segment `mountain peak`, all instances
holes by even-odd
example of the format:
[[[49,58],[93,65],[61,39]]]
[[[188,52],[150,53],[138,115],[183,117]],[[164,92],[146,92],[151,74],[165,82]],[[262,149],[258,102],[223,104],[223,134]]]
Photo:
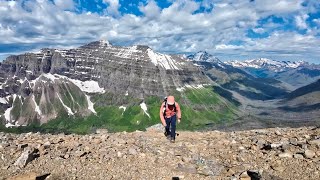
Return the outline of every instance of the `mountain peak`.
[[[200,51],[196,53],[191,55],[187,56],[187,58],[193,61],[208,62],[217,63],[221,63],[221,61],[216,57],[210,54],[205,51]]]
[[[85,45],[80,47],[81,48],[88,48],[95,49],[93,48],[99,49],[97,48],[109,47],[113,45],[108,41],[104,39],[101,40],[97,41],[95,41],[91,42]]]
[[[287,69],[293,69],[306,65],[308,65],[308,62],[302,61],[297,61],[293,62],[289,61],[279,61],[271,59],[263,58],[258,58],[260,59],[255,59],[240,61],[236,60],[227,62],[226,63],[235,67],[263,69],[268,69],[277,72],[281,72]]]
[[[107,45],[107,46],[111,46],[111,44],[108,40],[104,39],[100,39],[102,40],[99,40],[100,45],[102,46]]]

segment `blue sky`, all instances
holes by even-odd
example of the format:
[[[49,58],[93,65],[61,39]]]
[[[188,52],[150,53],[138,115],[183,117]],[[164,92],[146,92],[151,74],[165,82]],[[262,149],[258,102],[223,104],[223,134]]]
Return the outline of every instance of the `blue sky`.
[[[0,0],[0,61],[11,54],[18,54],[30,51],[35,52],[45,47],[60,48],[73,48],[92,41],[103,39],[109,40],[113,44],[127,46],[139,44],[147,45],[157,51],[164,53],[194,53],[200,51],[206,51],[223,60],[240,60],[264,57],[279,60],[304,60],[315,63],[320,63],[320,0],[314,0],[198,0],[194,1],[188,0],[135,0],[131,1],[125,0],[22,0],[14,1]]]

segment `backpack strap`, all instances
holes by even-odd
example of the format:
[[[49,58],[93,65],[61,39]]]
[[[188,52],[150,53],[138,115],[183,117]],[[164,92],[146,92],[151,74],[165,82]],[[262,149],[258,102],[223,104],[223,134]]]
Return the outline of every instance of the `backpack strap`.
[[[167,108],[167,98],[165,98],[164,103],[163,109],[164,107],[163,113],[164,118],[165,117]],[[174,102],[173,107],[173,111],[176,112],[176,106]]]

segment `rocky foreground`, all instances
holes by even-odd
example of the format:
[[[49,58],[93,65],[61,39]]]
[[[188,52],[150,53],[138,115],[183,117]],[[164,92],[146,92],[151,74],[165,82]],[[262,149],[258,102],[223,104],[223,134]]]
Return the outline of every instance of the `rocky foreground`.
[[[19,134],[12,134],[0,133],[0,179],[56,179],[233,179],[247,180],[252,179],[320,179],[320,128],[305,127],[296,129],[290,128],[281,128],[231,132],[180,132],[175,143],[170,143],[161,132],[157,131],[126,133],[113,133],[101,132],[97,134],[83,135],[55,135],[35,133]]]

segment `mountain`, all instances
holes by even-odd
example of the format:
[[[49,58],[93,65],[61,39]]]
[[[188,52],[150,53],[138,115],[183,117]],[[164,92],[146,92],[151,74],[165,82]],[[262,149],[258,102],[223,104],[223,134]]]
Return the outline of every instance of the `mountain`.
[[[284,83],[284,85],[290,91],[307,85],[315,81],[320,78],[320,65],[314,64],[309,64],[308,62],[302,61],[291,62],[289,61],[279,61],[262,58],[258,59],[249,60],[241,61],[229,61],[225,63],[230,65],[241,69],[245,71],[251,75],[260,78],[271,78],[276,79]]]
[[[216,57],[210,54],[205,51],[199,51],[199,52],[187,56],[187,59],[191,59],[192,61],[205,62],[215,63],[219,64],[223,64],[223,62],[222,62]]]
[[[256,77],[239,68],[230,65],[219,60],[219,59],[207,54],[201,55],[204,53],[199,53],[188,57],[193,63],[201,68],[205,73],[208,77],[220,86],[230,91],[236,92],[245,97],[250,99],[257,100],[264,100],[277,98],[282,96],[286,94],[287,92],[286,88],[284,88],[281,82],[271,78],[268,78],[262,81],[261,78]],[[224,91],[221,95],[225,96],[228,92]],[[228,94],[229,100],[234,99],[230,97],[232,96]],[[218,88],[222,91],[224,89]]]
[[[282,72],[273,72],[274,76],[266,77],[260,77],[255,74],[251,73],[245,68],[235,67],[226,63],[222,63],[218,61],[212,62],[201,61],[201,59],[194,62],[192,58],[190,60],[195,64],[200,67],[203,71],[215,84],[215,91],[219,94],[235,104],[238,104],[238,108],[243,114],[238,120],[238,125],[234,125],[235,128],[243,127],[260,128],[280,126],[297,126],[318,124],[318,118],[320,117],[319,104],[318,105],[320,95],[317,87],[318,83],[308,84],[311,78],[307,79],[303,84],[307,84],[307,86],[296,91],[291,85],[276,78],[275,75],[283,73],[293,73],[289,82],[298,83],[302,78],[301,71],[303,68],[307,68],[304,73],[314,71],[313,73],[309,73],[310,77],[317,78],[317,65],[305,65],[294,69],[292,68]],[[285,99],[291,95],[295,95],[294,99],[290,101]],[[232,129],[230,123],[225,129]],[[217,126],[218,129],[224,128],[224,126]],[[271,74],[271,70],[264,70],[269,73]],[[284,66],[282,67],[291,68],[288,66]],[[297,85],[301,87],[302,84]]]
[[[74,49],[63,50],[59,49],[43,49],[37,53],[27,53],[9,57],[0,64],[0,100],[3,124],[7,126],[38,124],[50,127],[73,128],[73,130],[82,132],[91,128],[103,125],[115,130],[131,130],[142,129],[159,121],[159,108],[163,97],[171,94],[175,95],[177,99],[184,107],[184,121],[199,127],[207,123],[224,119],[232,119],[235,115],[236,108],[229,102],[217,94],[211,86],[212,82],[201,70],[191,62],[178,55],[168,55],[159,53],[146,46],[141,45],[126,47],[114,46],[106,41],[96,41]]]
[[[226,63],[235,67],[244,68],[266,69],[267,69],[274,72],[282,72],[288,69],[301,67],[302,66],[309,65],[309,63],[302,61],[290,62],[292,61],[278,61],[265,58],[259,58],[261,59],[256,59],[241,61],[236,61],[238,60],[232,61],[227,61]]]
[[[282,101],[283,105],[282,109],[290,111],[302,112],[319,111],[320,109],[320,78],[319,80],[306,86],[297,89],[286,95],[284,99]],[[316,113],[318,112],[313,112]]]

